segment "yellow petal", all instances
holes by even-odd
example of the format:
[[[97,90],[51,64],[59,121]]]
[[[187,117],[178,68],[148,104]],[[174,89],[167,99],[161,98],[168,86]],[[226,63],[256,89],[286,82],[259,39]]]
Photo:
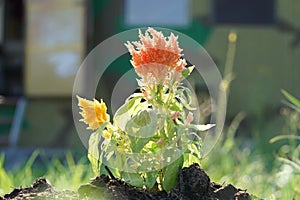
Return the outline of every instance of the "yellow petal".
[[[95,99],[94,100],[94,107],[96,114],[97,119],[100,124],[103,124],[101,123],[109,121],[109,115],[105,112],[107,112],[107,108],[105,104],[101,98],[101,103]]]
[[[88,125],[88,128],[86,129],[90,129],[94,130],[98,128],[104,122],[110,121],[109,120],[109,116],[106,112],[107,109],[105,104],[101,99],[101,103],[99,103],[95,98],[94,101],[87,100],[78,96],[77,97],[78,101],[78,105],[82,112],[80,112],[80,114],[83,118],[79,121],[81,121]]]

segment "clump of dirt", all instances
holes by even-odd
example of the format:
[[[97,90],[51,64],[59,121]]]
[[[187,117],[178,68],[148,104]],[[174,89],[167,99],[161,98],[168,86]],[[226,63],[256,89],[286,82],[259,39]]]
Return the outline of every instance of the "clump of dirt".
[[[45,178],[38,178],[32,185],[32,186],[24,188],[15,188],[11,193],[7,194],[3,197],[0,196],[0,200],[7,200],[11,199],[18,200],[22,200],[26,199],[30,200],[34,200],[55,199],[64,199],[77,200],[79,196],[78,193],[71,191],[66,191],[68,190],[62,191],[55,191],[53,187],[49,184]]]
[[[211,182],[209,176],[205,172],[205,171],[200,168],[198,164],[194,164],[189,167],[180,170],[178,183],[176,187],[171,190],[168,195],[168,199],[182,199],[205,200],[217,199],[222,200],[247,200],[251,199],[249,193],[244,190],[238,189],[231,185],[231,184],[223,186],[213,182]]]
[[[9,194],[5,195],[2,199],[75,199],[84,199],[88,200],[96,199],[105,200],[109,199],[116,200],[134,200],[138,199],[145,200],[242,200],[257,199],[252,196],[245,190],[238,189],[231,185],[220,185],[211,181],[207,174],[200,168],[198,164],[194,164],[189,167],[181,169],[178,176],[178,184],[168,193],[164,191],[158,192],[153,192],[143,189],[131,186],[119,179],[111,178],[105,175],[98,176],[90,181],[90,183],[80,186],[78,192],[64,191],[59,192],[54,190],[54,188],[43,178],[37,179],[35,183],[31,187],[25,188],[15,189]]]
[[[112,199],[117,200],[122,200],[127,199],[134,200],[136,199],[153,200],[200,200],[247,200],[251,199],[250,194],[244,190],[238,189],[231,185],[223,186],[210,181],[210,179],[203,169],[201,169],[198,164],[194,164],[187,168],[183,168],[179,173],[177,186],[168,193],[163,191],[156,193],[141,189],[133,187],[129,185],[118,179],[110,179],[107,175],[102,175],[92,180],[89,184],[81,186],[78,191],[81,197],[89,197],[96,198],[100,196],[104,193]],[[97,192],[101,191],[100,194]]]

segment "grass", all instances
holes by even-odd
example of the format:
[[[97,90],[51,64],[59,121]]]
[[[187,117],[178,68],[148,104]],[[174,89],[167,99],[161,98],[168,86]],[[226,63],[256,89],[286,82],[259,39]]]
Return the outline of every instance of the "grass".
[[[85,156],[77,160],[75,160],[71,152],[66,152],[64,158],[59,157],[55,157],[49,160],[49,159],[41,157],[42,158],[36,159],[39,155],[39,151],[35,151],[25,163],[13,170],[6,170],[4,167],[5,159],[6,159],[4,154],[1,154],[0,159],[0,196],[10,192],[16,187],[18,188],[22,186],[22,187],[29,186],[33,183],[36,178],[44,176],[57,190],[71,190],[76,191],[80,185],[88,182],[94,175],[91,169],[89,162]]]
[[[208,158],[203,159],[203,167],[214,181],[222,183],[230,183],[241,188],[247,189],[251,194],[264,199],[300,199],[300,188],[299,184],[300,180],[300,139],[299,135],[300,125],[300,102],[284,92],[283,93],[292,104],[288,104],[289,108],[283,108],[281,117],[285,120],[281,131],[285,133],[274,137],[274,133],[264,132],[263,127],[252,127],[253,131],[260,130],[258,134],[253,133],[254,137],[250,138],[240,137],[236,137],[236,131],[245,116],[243,113],[239,113],[232,122],[230,126],[225,129],[221,139],[210,154]],[[274,142],[282,142],[277,144]]]
[[[230,132],[230,127],[209,155],[204,160],[203,158],[202,166],[209,175],[213,181],[221,183],[232,184],[243,189],[247,189],[248,192],[258,197],[265,199],[292,199],[299,196],[296,191],[296,183],[300,181],[300,177],[294,174],[294,170],[288,165],[284,164],[278,159],[276,159],[276,148],[270,144],[263,146],[258,143],[259,138],[255,139],[246,139],[242,137],[235,137],[234,132]]]

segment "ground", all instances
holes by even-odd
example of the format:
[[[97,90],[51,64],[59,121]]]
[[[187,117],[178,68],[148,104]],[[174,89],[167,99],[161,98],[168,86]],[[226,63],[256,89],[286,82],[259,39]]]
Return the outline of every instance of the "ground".
[[[133,187],[125,183],[121,180],[102,175],[91,180],[90,183],[83,185],[76,191],[56,191],[53,186],[50,185],[45,178],[38,179],[33,183],[31,187],[14,189],[10,194],[6,194],[4,197],[0,197],[0,200],[13,199],[17,200],[20,199],[69,199],[74,200],[85,199],[87,200],[92,199],[96,199],[131,200],[141,199],[150,200],[191,200],[242,200],[257,199],[256,197],[252,196],[244,190],[238,189],[231,185],[220,185],[211,181],[208,175],[196,163],[187,168],[183,168],[179,173],[177,186],[167,193],[163,191],[159,192],[152,192],[142,189]]]

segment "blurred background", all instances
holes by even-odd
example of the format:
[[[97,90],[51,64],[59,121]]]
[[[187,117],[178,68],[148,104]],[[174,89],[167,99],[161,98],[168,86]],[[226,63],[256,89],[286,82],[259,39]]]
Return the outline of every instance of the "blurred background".
[[[268,144],[270,139],[280,133],[286,126],[289,112],[284,107],[281,89],[285,89],[295,96],[300,97],[299,83],[300,77],[300,0],[250,0],[114,0],[0,0],[0,150],[8,155],[13,152],[30,155],[35,148],[44,148],[50,153],[58,150],[71,149],[84,156],[86,152],[76,132],[72,116],[72,88],[76,73],[83,60],[92,49],[107,38],[122,31],[138,27],[157,26],[177,30],[191,37],[203,46],[214,60],[229,86],[226,124],[230,127],[238,115],[240,120],[235,129],[234,138],[242,138],[238,147],[244,159],[251,155],[262,155],[262,173],[273,171],[272,165],[275,159],[273,152],[281,147]],[[105,79],[98,84],[105,88],[96,94],[108,102],[110,91],[121,76],[132,67],[128,63],[129,55],[124,55],[115,61],[106,72]],[[254,181],[248,176],[242,180],[215,175],[216,180],[246,184]],[[197,92],[206,91],[206,85],[196,77],[192,81]],[[295,134],[299,134],[299,122],[296,122]],[[233,161],[238,165],[239,161]],[[243,171],[239,166],[238,170]]]

